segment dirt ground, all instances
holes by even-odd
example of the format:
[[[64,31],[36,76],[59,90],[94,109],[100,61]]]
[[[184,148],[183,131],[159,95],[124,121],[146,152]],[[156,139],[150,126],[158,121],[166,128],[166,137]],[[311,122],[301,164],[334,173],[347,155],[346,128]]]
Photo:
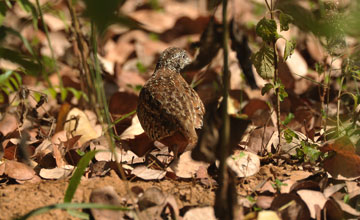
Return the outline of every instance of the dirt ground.
[[[65,180],[58,180],[54,181],[44,180],[37,184],[28,183],[21,185],[17,184],[0,186],[0,219],[10,219],[19,217],[36,208],[52,204],[62,203],[67,186],[69,181]],[[138,186],[145,190],[150,187],[155,186],[160,188],[163,192],[173,194],[177,199],[178,204],[180,208],[184,206],[192,206],[201,204],[202,206],[213,205],[214,193],[212,189],[203,187],[192,182],[164,180],[162,181],[136,181],[132,182],[128,181],[129,188]],[[87,179],[83,179],[76,192],[74,197],[73,202],[89,202],[89,198],[92,190],[106,186],[113,186],[118,195],[123,198],[127,196],[126,182],[121,180],[114,172],[110,176]],[[65,211],[54,210],[47,213],[31,218],[32,219],[46,220],[51,219],[77,219],[72,217]]]
[[[89,202],[89,198],[92,190],[106,186],[113,186],[118,195],[126,201],[129,201],[128,192],[126,185],[127,183],[129,189],[135,186],[141,187],[144,190],[154,186],[158,187],[166,194],[171,194],[175,196],[179,209],[189,206],[208,206],[214,204],[215,188],[206,187],[195,181],[187,181],[171,180],[167,179],[159,181],[144,181],[138,180],[125,182],[120,179],[115,172],[110,172],[110,176],[91,178],[89,179],[83,178],[75,194],[73,201],[81,203]],[[63,202],[64,195],[69,182],[68,180],[43,180],[39,183],[11,184],[6,184],[0,185],[0,219],[11,219],[19,217],[36,208],[52,204],[57,204]],[[239,180],[237,187],[237,192],[239,196],[245,196],[251,194],[260,183],[269,178],[269,170],[276,168],[270,164],[262,167],[259,173],[251,177]],[[51,211],[29,219],[49,220],[50,219],[76,219],[68,214],[66,211],[58,210]]]

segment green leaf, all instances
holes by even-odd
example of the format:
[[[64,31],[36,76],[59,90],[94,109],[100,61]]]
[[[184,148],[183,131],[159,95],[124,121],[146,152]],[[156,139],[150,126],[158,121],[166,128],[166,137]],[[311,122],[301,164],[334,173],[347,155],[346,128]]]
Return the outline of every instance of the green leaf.
[[[38,22],[38,13],[35,6],[29,1],[27,0],[17,0],[17,2],[23,10],[32,14],[33,26],[34,24],[35,29],[37,29],[38,25],[37,26]]]
[[[0,58],[2,58],[18,64],[24,67],[24,68],[26,72],[36,76],[37,75],[41,72],[41,65],[37,64],[31,57],[28,57],[16,51],[1,47],[0,48]]]
[[[4,84],[9,78],[13,73],[13,71],[11,70],[7,70],[9,71],[4,72],[6,73],[0,74],[0,85]]]
[[[30,44],[25,37],[22,36],[19,32],[14,29],[4,26],[1,26],[0,29],[0,34],[2,31],[7,32],[16,36],[20,38],[22,41],[24,45],[31,55],[35,57],[35,55],[30,45]]]
[[[0,75],[0,90],[1,90],[7,94],[8,94],[11,92],[17,91],[21,82],[21,77],[19,80],[19,74],[11,70],[9,70],[4,73]]]
[[[6,15],[7,9],[6,3],[2,1],[1,3],[0,1],[0,26],[1,26]]]
[[[70,87],[65,88],[72,93],[74,95],[77,100],[79,100],[83,94],[83,92],[74,88]]]
[[[12,77],[9,78],[11,79],[9,79],[11,83],[14,87],[14,90],[17,91],[19,87],[19,83],[17,82],[16,78]]]
[[[274,53],[273,49],[269,46],[265,44],[263,44],[259,51],[251,56],[251,59],[258,73],[263,79],[268,80],[273,78],[275,69],[274,68]]]
[[[57,95],[57,94],[56,90],[52,87],[51,87],[47,89],[46,88],[45,93],[55,99]]]
[[[139,61],[137,61],[136,66],[140,74],[141,73],[145,73],[147,70],[145,66]]]
[[[261,92],[262,96],[263,95],[267,93],[272,89],[274,88],[274,85],[270,83],[266,83],[262,89]]]
[[[296,42],[291,40],[291,41],[286,40],[286,42],[284,52],[284,61],[285,61],[292,55],[294,51],[296,46]]]
[[[284,125],[286,125],[295,117],[293,113],[289,113],[285,119],[282,123]]]
[[[280,12],[279,21],[280,19],[280,31],[287,31],[289,28],[289,22],[290,24],[293,20],[293,17],[289,15],[282,12]]]
[[[271,42],[275,42],[279,37],[278,33],[277,32],[277,26],[275,20],[270,19],[266,19],[265,17],[259,21],[256,27],[256,34],[261,37],[264,41],[269,43]]]
[[[68,90],[64,88],[60,88],[61,101],[62,100],[63,101],[67,98],[68,92]]]
[[[295,139],[297,136],[295,132],[290,129],[285,129],[284,132],[284,136],[286,140],[287,143],[291,143],[294,137]]]
[[[82,157],[77,165],[77,167],[71,179],[65,194],[64,201],[65,202],[71,202],[72,199],[78,186],[87,166],[88,166],[90,161],[95,157],[95,154],[99,151],[89,151]]]
[[[321,154],[321,152],[319,150],[312,146],[305,145],[303,148],[304,153],[306,156],[305,161],[310,161],[311,163],[315,163],[319,158]]]
[[[283,84],[280,84],[279,89],[279,91],[280,101],[284,101],[285,98],[289,96],[288,95],[287,92],[286,92]]]

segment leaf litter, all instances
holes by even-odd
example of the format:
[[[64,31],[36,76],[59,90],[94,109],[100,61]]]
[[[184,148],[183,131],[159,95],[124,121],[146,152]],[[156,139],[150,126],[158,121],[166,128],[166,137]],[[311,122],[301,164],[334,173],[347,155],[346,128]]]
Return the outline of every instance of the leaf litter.
[[[76,91],[46,90],[48,84],[28,75],[23,75],[23,85],[32,90],[23,96],[19,93],[14,103],[7,102],[7,111],[1,111],[0,130],[1,136],[0,165],[0,211],[4,218],[14,218],[38,207],[61,202],[68,182],[78,161],[84,153],[90,150],[100,150],[86,171],[75,197],[78,202],[99,202],[130,207],[132,211],[123,212],[91,210],[94,219],[103,219],[106,215],[110,219],[133,218],[137,215],[146,218],[160,219],[164,216],[187,219],[215,219],[213,211],[214,191],[218,186],[216,165],[206,162],[193,161],[189,151],[182,154],[176,163],[170,163],[173,157],[166,146],[151,142],[142,129],[136,115],[128,117],[114,126],[119,138],[114,156],[94,113],[81,109]],[[294,130],[283,137],[282,143],[292,138],[291,143],[284,144],[285,155],[277,158],[265,153],[273,153],[278,135],[271,112],[270,95],[261,96],[258,90],[251,91],[241,76],[232,81],[230,93],[237,94],[230,98],[231,108],[230,114],[235,118],[245,114],[252,120],[253,128],[246,130],[237,126],[235,119],[232,130],[234,139],[232,154],[228,159],[228,164],[237,175],[236,184],[238,203],[243,205],[240,215],[256,214],[258,219],[317,219],[325,216],[329,219],[358,218],[360,214],[354,206],[359,196],[359,156],[355,145],[341,139],[334,142],[323,142],[324,134],[316,136],[320,131],[321,115],[318,111],[319,97],[309,91],[319,89],[304,78],[308,77],[315,81],[320,79],[315,73],[314,60],[321,63],[327,55],[315,37],[307,35],[305,40],[298,40],[303,51],[296,49],[279,68],[281,78],[289,94],[282,104],[282,120],[291,112],[296,116],[287,126]],[[189,48],[195,60],[201,61],[203,77],[197,86],[201,98],[208,101],[217,96],[216,88],[220,86],[215,79],[221,75],[222,64],[217,51],[209,57],[199,57],[190,44],[206,36],[204,30],[217,27],[190,2],[169,1],[163,5],[162,12],[150,9],[148,5],[139,6],[127,0],[124,7],[132,18],[142,23],[151,33],[140,30],[128,30],[110,26],[100,56],[105,69],[106,93],[110,101],[109,110],[114,121],[126,115],[136,108],[139,90],[152,73],[159,53],[169,46]],[[46,13],[43,18],[50,31],[50,40],[56,43],[54,49],[55,58],[62,63],[60,74],[65,87],[81,89],[77,67],[78,58],[72,58],[67,52],[75,48],[67,36],[67,28],[71,21],[67,12],[62,17]],[[35,30],[30,23],[17,30],[29,41],[42,43],[37,45],[41,55],[52,56],[43,29]],[[16,3],[11,13],[15,14],[14,19],[5,18],[5,25],[18,28],[15,24],[28,15]],[[254,71],[257,86],[262,87],[258,74],[269,77],[267,70],[273,68],[267,64],[263,66],[255,65],[258,71]],[[70,217],[65,211],[55,210],[38,218],[45,219],[52,215]],[[241,73],[237,58],[234,52],[230,62],[235,73]],[[50,96],[51,92],[68,94],[58,103]],[[341,69],[341,62],[333,62],[325,60],[329,68]],[[262,18],[251,15],[237,20],[257,22]],[[262,56],[271,63],[270,49],[264,46]],[[121,172],[123,171],[133,192],[129,196]],[[255,10],[248,1],[237,0],[236,4]],[[292,26],[285,36],[289,39],[299,33]],[[317,156],[320,151],[328,156],[320,164]],[[286,44],[280,40],[276,47],[282,51],[286,48]],[[251,50],[260,40],[249,38]],[[24,50],[24,45],[20,40],[11,43]],[[54,85],[60,85],[54,74],[49,77]],[[49,101],[42,103],[42,93],[49,94]],[[66,12],[65,4],[60,1],[57,6]],[[251,30],[245,28],[246,35],[251,36]],[[184,76],[189,82],[194,75]],[[256,208],[267,209],[257,213]],[[260,57],[254,57],[256,63]],[[118,162],[123,170],[118,169]]]

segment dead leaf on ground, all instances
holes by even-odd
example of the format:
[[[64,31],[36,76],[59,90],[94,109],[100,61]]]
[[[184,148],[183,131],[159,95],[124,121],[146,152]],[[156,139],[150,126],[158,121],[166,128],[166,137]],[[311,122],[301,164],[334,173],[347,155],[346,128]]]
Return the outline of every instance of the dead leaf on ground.
[[[121,206],[121,199],[112,186],[107,186],[98,189],[94,189],[91,193],[90,198],[90,202],[93,203],[99,203],[103,204]],[[95,220],[119,220],[123,219],[124,215],[123,211],[110,210],[104,209],[91,209],[91,213],[93,216]]]
[[[311,218],[315,218],[316,216],[316,210],[315,206],[317,206],[321,209],[323,209],[324,206],[327,200],[327,199],[324,195],[324,194],[318,191],[308,190],[298,190],[297,193],[306,204],[310,211],[311,217]]]
[[[343,211],[356,217],[360,217],[360,212],[353,208],[348,204],[347,205],[344,201],[340,200],[335,200],[337,203],[341,208],[342,211],[343,209]]]
[[[191,220],[195,219],[200,220],[213,220],[217,219],[215,216],[214,208],[210,206],[209,207],[205,207],[193,208],[187,211],[184,216],[183,219],[184,220]]]
[[[199,170],[201,166],[206,168],[210,165],[207,163],[193,160],[191,157],[191,151],[187,151],[180,155],[177,162],[170,165],[171,170],[175,173],[177,177],[184,178],[193,178],[198,170]]]
[[[0,132],[1,132],[3,136],[5,136],[12,132],[17,128],[18,128],[18,124],[17,119],[13,114],[7,113],[5,115],[0,122]]]
[[[142,165],[134,168],[130,173],[144,180],[160,180],[164,178],[166,174],[166,171],[162,170],[157,170],[149,168],[143,165]]]
[[[0,176],[2,176],[4,174],[5,170],[5,162],[1,162],[0,165]]]
[[[267,210],[262,210],[264,211],[260,211],[257,216],[257,220],[280,220],[280,219],[277,213],[273,211]]]
[[[68,177],[72,172],[74,170],[74,166],[70,165],[66,165],[62,167],[57,167],[50,169],[48,169],[42,168],[39,173],[40,176],[45,179],[64,179]]]
[[[271,205],[271,210],[278,211],[279,211],[280,215],[282,219],[293,220],[309,220],[310,218],[310,213],[308,208],[304,201],[297,195],[295,194],[289,193],[291,194],[281,194],[277,196],[276,196]],[[285,205],[289,205],[285,208],[284,207]],[[283,208],[280,210],[278,209]]]
[[[91,123],[87,115],[81,110],[77,108],[73,108],[68,114],[66,118],[67,122],[66,124],[65,122],[64,130],[65,130],[70,134],[74,136],[81,135],[81,137],[79,140],[79,144],[80,146],[86,142],[90,140],[98,138],[100,136],[95,129]]]
[[[255,154],[250,152],[244,151],[238,151],[229,157],[228,157],[226,161],[229,167],[236,173],[237,177],[246,177],[251,176],[257,173],[260,169],[260,161],[259,157]]]
[[[18,180],[23,181],[32,179],[35,175],[35,171],[30,167],[22,163],[15,161],[9,160],[5,162],[5,168],[4,172],[7,176],[16,180]]]
[[[256,201],[256,205],[260,208],[265,209],[269,209],[271,206],[272,202],[274,198],[273,196],[258,196]]]
[[[344,219],[344,215],[340,205],[332,198],[331,198],[329,199],[328,199],[324,207],[323,212],[324,213],[326,213],[326,219]]]
[[[142,196],[139,197],[138,206],[141,211],[140,218],[147,219],[150,215],[152,219],[164,219],[160,216],[167,216],[171,219],[175,219],[179,218],[179,209],[177,205],[176,201],[173,195],[169,194],[164,194],[159,188],[155,187],[151,187],[144,191]]]
[[[325,159],[324,164],[324,169],[331,174],[333,178],[340,180],[351,180],[356,179],[360,177],[360,156],[355,153],[355,146],[351,142],[344,139],[339,139],[327,144],[323,147],[321,149],[322,152],[333,152],[334,154]]]
[[[269,145],[271,146],[271,142],[270,141],[277,133],[275,127],[269,126],[265,128],[265,132],[263,127],[255,129],[250,135],[250,137],[248,143],[248,150],[255,153],[261,153],[265,150],[268,149]]]
[[[337,192],[346,186],[346,184],[344,183],[340,183],[342,184],[331,185],[325,188],[323,192],[324,196],[327,198],[328,198],[333,195],[333,194]]]

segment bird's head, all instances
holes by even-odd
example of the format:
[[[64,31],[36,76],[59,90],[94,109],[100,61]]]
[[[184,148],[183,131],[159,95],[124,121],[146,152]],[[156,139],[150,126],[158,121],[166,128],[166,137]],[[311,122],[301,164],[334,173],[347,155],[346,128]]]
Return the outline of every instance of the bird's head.
[[[157,64],[156,69],[163,68],[168,68],[173,70],[177,72],[180,72],[186,66],[191,63],[191,60],[186,51],[180,48],[173,47],[169,47],[171,48],[168,48],[164,51],[161,54]]]

